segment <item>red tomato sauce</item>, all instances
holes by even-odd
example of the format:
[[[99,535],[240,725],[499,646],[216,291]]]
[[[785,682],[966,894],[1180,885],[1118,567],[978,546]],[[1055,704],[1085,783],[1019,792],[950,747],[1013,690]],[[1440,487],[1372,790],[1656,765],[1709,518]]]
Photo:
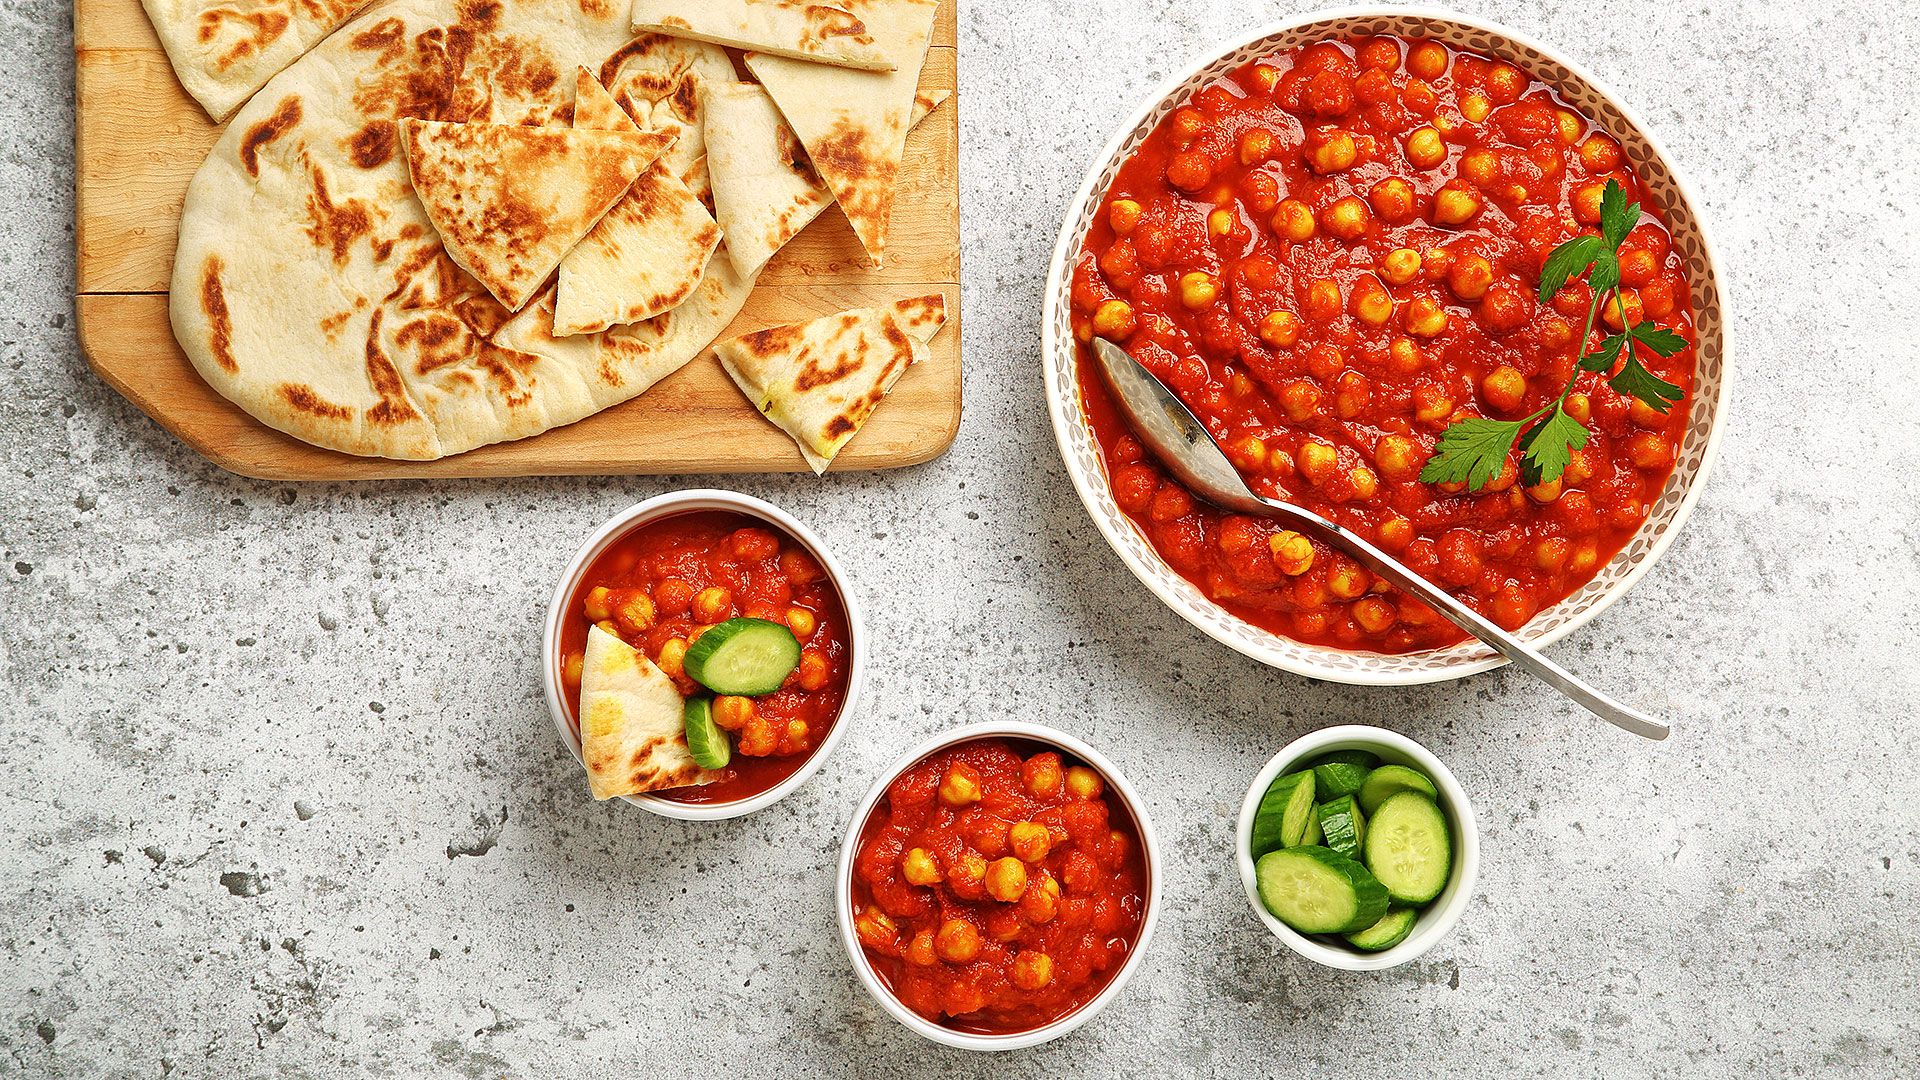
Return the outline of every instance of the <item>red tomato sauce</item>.
[[[855,928],[869,962],[892,992],[913,1011],[956,1030],[1000,1035],[1032,1030],[1065,1016],[1100,995],[1137,944],[1144,914],[1146,871],[1137,825],[1097,772],[1036,743],[985,738],[942,750],[901,773],[862,827],[852,883]]]
[[[1156,465],[1126,428],[1084,344],[1097,334],[1120,343],[1186,401],[1257,493],[1298,503],[1360,533],[1507,628],[1515,628],[1585,584],[1635,533],[1667,481],[1686,428],[1687,401],[1663,416],[1583,374],[1566,407],[1592,434],[1562,479],[1527,488],[1518,479],[1517,456],[1479,492],[1417,480],[1443,429],[1460,418],[1517,419],[1551,402],[1574,370],[1592,290],[1578,281],[1539,304],[1535,296],[1541,261],[1561,242],[1597,230],[1599,191],[1614,179],[1644,211],[1620,252],[1626,314],[1694,336],[1689,287],[1668,230],[1618,144],[1548,88],[1511,65],[1425,41],[1373,37],[1324,42],[1255,61],[1210,85],[1166,118],[1118,172],[1073,269],[1072,298],[1084,407],[1103,451],[1113,497],[1170,566],[1240,619],[1309,644],[1398,654],[1447,646],[1465,636],[1427,607],[1376,580],[1346,556],[1261,519],[1227,514],[1198,500]],[[1695,360],[1691,347],[1668,359],[1641,355],[1650,371],[1692,394]],[[1619,328],[1617,309],[1596,320],[1587,347]]]
[[[849,630],[843,604],[824,568],[795,539],[765,520],[731,512],[697,511],[658,519],[619,538],[589,565],[574,593],[561,635],[562,671],[570,722],[578,732],[579,676],[588,630],[596,622],[640,651],[671,676],[684,696],[706,692],[685,674],[682,662],[687,645],[713,624],[741,615],[788,624],[803,645],[801,663],[774,694],[714,706],[715,722],[729,728],[734,751],[726,779],[712,784],[654,792],[662,797],[690,803],[733,802],[769,790],[795,773],[829,733],[844,703],[850,677]]]

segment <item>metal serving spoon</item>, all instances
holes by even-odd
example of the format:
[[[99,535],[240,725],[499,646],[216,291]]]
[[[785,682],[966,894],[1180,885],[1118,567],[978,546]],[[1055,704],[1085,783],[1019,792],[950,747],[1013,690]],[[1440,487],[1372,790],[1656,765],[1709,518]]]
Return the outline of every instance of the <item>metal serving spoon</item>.
[[[1252,492],[1199,420],[1164,384],[1123,350],[1105,339],[1095,338],[1093,350],[1101,370],[1137,436],[1190,491],[1225,509],[1284,521],[1301,533],[1347,552],[1369,570],[1433,608],[1442,616],[1601,718],[1629,732],[1657,741],[1670,734],[1667,726],[1604,695],[1354,533],[1329,520],[1290,503],[1263,498]]]

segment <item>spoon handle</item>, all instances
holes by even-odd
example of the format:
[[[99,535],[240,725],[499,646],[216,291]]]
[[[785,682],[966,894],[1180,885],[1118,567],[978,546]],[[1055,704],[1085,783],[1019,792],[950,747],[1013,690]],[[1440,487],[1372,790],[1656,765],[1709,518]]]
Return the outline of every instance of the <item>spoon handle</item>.
[[[1346,551],[1373,572],[1423,602],[1462,629],[1601,718],[1631,733],[1657,741],[1667,738],[1671,730],[1648,715],[1623,704],[1592,687],[1449,594],[1418,575],[1359,536],[1324,519],[1298,513],[1294,508],[1268,503],[1331,545]]]

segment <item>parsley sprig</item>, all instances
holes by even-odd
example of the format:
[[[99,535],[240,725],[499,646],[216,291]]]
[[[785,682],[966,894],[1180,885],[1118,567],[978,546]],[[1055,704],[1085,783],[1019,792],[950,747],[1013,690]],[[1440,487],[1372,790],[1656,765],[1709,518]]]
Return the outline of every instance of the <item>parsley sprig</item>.
[[[1580,357],[1574,373],[1553,403],[1515,421],[1468,418],[1447,427],[1418,478],[1429,483],[1464,483],[1475,492],[1501,474],[1517,441],[1521,451],[1519,467],[1524,484],[1530,487],[1559,478],[1570,463],[1572,453],[1586,446],[1591,433],[1564,410],[1564,403],[1582,374],[1616,371],[1605,380],[1615,391],[1639,400],[1663,415],[1685,396],[1681,389],[1650,372],[1636,356],[1636,347],[1666,358],[1689,346],[1686,338],[1672,329],[1645,322],[1628,322],[1620,290],[1619,248],[1641,216],[1640,203],[1629,204],[1619,183],[1609,180],[1602,196],[1599,235],[1582,235],[1557,246],[1542,265],[1537,296],[1544,304],[1570,280],[1584,273],[1594,295],[1579,339],[1584,349],[1600,311],[1610,297],[1620,300],[1623,329]]]

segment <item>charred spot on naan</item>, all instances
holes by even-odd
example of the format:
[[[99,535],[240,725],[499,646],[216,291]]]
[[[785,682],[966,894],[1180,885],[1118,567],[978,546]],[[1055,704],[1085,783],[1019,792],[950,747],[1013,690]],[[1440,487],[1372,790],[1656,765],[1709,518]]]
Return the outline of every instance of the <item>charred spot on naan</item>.
[[[225,267],[222,259],[216,254],[210,254],[203,265],[200,302],[209,324],[209,348],[219,366],[230,375],[238,372],[238,365],[231,348],[232,324],[220,277]]]
[[[276,140],[294,127],[302,118],[302,105],[299,96],[289,96],[280,103],[272,114],[248,128],[242,139],[239,154],[242,163],[249,175],[258,177],[258,152],[260,148]]]
[[[422,418],[407,394],[399,372],[380,346],[380,334],[384,312],[377,309],[373,312],[366,340],[365,366],[369,383],[381,401],[366,410],[366,420],[376,424],[390,427]]]
[[[406,26],[402,20],[389,17],[353,35],[349,40],[351,47],[357,50],[379,52],[378,61],[382,64],[391,64],[405,53]]]
[[[836,197],[850,217],[865,216],[878,217],[890,209],[898,165],[870,145],[869,133],[865,129],[840,122],[820,142],[811,155],[815,167],[834,173],[844,187],[836,192]]]
[[[237,62],[257,54],[284,34],[291,21],[289,14],[278,10],[240,11],[230,7],[211,8],[200,14],[197,36],[201,43],[211,43],[228,23],[244,24],[243,36],[213,58],[214,67],[223,72]]]
[[[876,42],[864,22],[847,10],[827,5],[809,4],[805,12],[806,25],[804,33],[809,37],[824,41],[838,37],[851,38],[856,44],[872,45]]]
[[[322,398],[308,384],[282,383],[278,388],[279,395],[294,411],[325,420],[344,421],[352,417],[353,409],[330,402]]]
[[[937,293],[898,301],[890,306],[900,326],[909,332],[927,326],[940,327],[946,319],[944,294]],[[933,337],[930,332],[922,340]]]
[[[350,197],[338,204],[332,201],[325,176],[317,164],[309,163],[312,190],[305,203],[309,221],[305,231],[315,245],[330,251],[335,265],[345,265],[354,242],[372,232],[376,225],[375,214],[384,220],[387,213],[362,200]]]
[[[348,39],[353,48],[378,52],[382,69],[357,85],[351,100],[356,113],[373,121],[409,117],[460,122],[492,118],[496,95],[512,100],[536,100],[546,95],[560,80],[560,70],[545,47],[536,41],[494,33],[503,9],[498,0],[470,0],[457,6],[457,19],[450,25],[429,28],[407,39],[405,23],[396,18],[386,19]],[[369,157],[377,147],[377,136],[368,136]]]
[[[372,169],[384,164],[392,158],[395,147],[396,127],[392,120],[375,120],[368,123],[346,140],[349,155],[355,164],[364,169]]]
[[[777,129],[779,159],[783,165],[815,187],[823,186],[818,173],[800,141],[789,126],[782,124]]]

